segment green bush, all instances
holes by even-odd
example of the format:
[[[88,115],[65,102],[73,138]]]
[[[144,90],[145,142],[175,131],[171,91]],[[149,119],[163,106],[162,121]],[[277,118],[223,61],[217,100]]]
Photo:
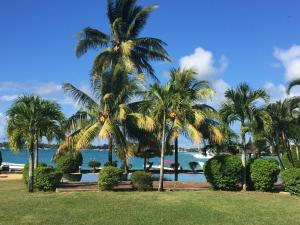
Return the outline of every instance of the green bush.
[[[35,188],[41,191],[54,191],[55,189],[58,185],[62,177],[62,174],[55,169],[51,167],[48,167],[47,164],[43,163],[39,163],[38,167],[34,170],[34,188]],[[27,185],[28,183],[28,176],[29,166],[30,165],[26,164],[23,171],[23,179],[25,184]]]
[[[77,152],[68,151],[58,156],[55,161],[56,166],[58,170],[65,174],[71,173],[78,172],[79,168],[79,166],[81,166],[83,161],[82,154]]]
[[[290,193],[295,195],[300,196],[300,169],[298,168],[292,168],[286,170],[281,173],[281,178],[284,185],[286,191],[290,192]]]
[[[143,171],[137,171],[133,173],[132,172],[131,180],[134,188],[138,190],[139,191],[147,191],[152,190],[153,186],[153,179],[151,174]]]
[[[34,185],[38,190],[43,191],[54,191],[59,184],[62,177],[62,173],[58,172],[56,169],[49,167],[37,167],[35,170],[35,181]]]
[[[222,155],[217,155],[207,161],[204,167],[204,173],[207,180],[212,186],[215,190],[236,190],[239,183],[240,183],[242,176],[242,163],[239,157],[231,155],[221,154]]]
[[[67,180],[72,182],[81,181],[82,175],[81,173],[72,173],[70,174],[63,174],[63,178],[65,178]]]
[[[115,167],[119,166],[117,165],[117,161],[112,161],[112,163],[108,162],[107,161],[104,165],[104,167],[112,166]]]
[[[107,166],[100,170],[99,176],[98,185],[101,190],[112,190],[114,186],[118,185],[118,183],[122,180],[123,176],[123,171],[120,169],[116,167],[111,166]]]
[[[88,166],[92,168],[93,168],[93,169],[95,173],[96,168],[101,166],[101,163],[100,162],[95,160],[91,160],[90,162],[89,160]]]
[[[250,164],[250,173],[251,183],[253,184],[254,190],[259,191],[272,191],[274,184],[277,180],[277,179],[279,172],[279,166],[276,160],[274,159],[265,159],[259,158],[252,161],[254,162]]]
[[[188,163],[190,167],[190,168],[194,173],[196,169],[199,164],[197,163],[199,162],[195,162],[193,161]]]

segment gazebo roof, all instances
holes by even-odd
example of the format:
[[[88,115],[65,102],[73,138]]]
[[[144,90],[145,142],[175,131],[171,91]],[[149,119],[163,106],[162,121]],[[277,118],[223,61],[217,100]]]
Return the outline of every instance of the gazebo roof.
[[[245,150],[247,154],[254,153],[255,153],[257,149],[256,148],[256,147],[253,143],[251,137],[250,137],[248,142],[245,146]]]

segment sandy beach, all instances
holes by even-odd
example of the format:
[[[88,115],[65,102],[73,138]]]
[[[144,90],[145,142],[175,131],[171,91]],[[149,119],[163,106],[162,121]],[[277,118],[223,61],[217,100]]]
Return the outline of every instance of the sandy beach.
[[[0,181],[5,180],[21,180],[22,178],[22,174],[0,174]]]

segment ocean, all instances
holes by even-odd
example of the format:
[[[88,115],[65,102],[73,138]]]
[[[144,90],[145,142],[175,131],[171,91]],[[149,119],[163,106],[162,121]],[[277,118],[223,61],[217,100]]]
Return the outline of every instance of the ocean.
[[[102,166],[107,162],[108,154],[108,150],[82,150],[81,152],[83,156],[83,162],[82,169],[89,169],[88,164],[89,160],[95,160],[100,161]],[[26,150],[23,150],[18,153],[14,153],[8,149],[1,149],[2,154],[3,162],[14,163],[19,163],[24,164],[28,162],[28,154]],[[193,156],[198,153],[184,152],[179,152],[179,162],[183,169],[190,169],[189,165],[188,163],[192,161],[201,162],[199,161],[205,162],[205,159],[198,159]],[[54,165],[52,158],[56,151],[56,149],[39,149],[39,161],[46,163],[50,165]],[[143,169],[143,158],[134,157],[129,160],[132,165],[132,169]],[[150,158],[149,162],[153,162],[153,165],[160,165],[160,160],[159,156],[154,158]],[[121,166],[122,162],[116,155],[117,154],[113,153],[113,160],[116,160],[118,162],[118,166]],[[164,157],[167,162],[169,160],[174,162],[174,155],[169,155]],[[167,163],[165,166],[169,166]]]

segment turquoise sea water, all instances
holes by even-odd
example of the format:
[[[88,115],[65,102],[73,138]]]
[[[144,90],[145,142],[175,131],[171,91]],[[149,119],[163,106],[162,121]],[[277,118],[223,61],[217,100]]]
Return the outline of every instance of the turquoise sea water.
[[[82,168],[84,169],[88,169],[88,162],[91,160],[96,160],[101,162],[101,165],[104,165],[105,162],[107,162],[108,154],[108,150],[82,150],[83,159],[83,163]],[[14,153],[7,149],[1,149],[2,154],[3,162],[16,163],[20,163],[24,164],[28,162],[28,154],[26,150],[23,150],[18,153]],[[183,169],[190,169],[188,163],[192,161],[201,162],[206,160],[198,159],[193,156],[196,153],[179,152],[179,162]],[[52,165],[54,165],[52,158],[56,151],[55,149],[39,149],[39,161]],[[134,157],[129,160],[132,165],[132,169],[143,169],[143,158]],[[160,157],[150,158],[150,162],[154,163],[153,165],[160,165]],[[118,166],[122,165],[122,161],[113,153],[113,160],[118,160]],[[169,160],[174,161],[174,155],[165,156],[165,160]],[[169,166],[167,163],[165,166]]]

